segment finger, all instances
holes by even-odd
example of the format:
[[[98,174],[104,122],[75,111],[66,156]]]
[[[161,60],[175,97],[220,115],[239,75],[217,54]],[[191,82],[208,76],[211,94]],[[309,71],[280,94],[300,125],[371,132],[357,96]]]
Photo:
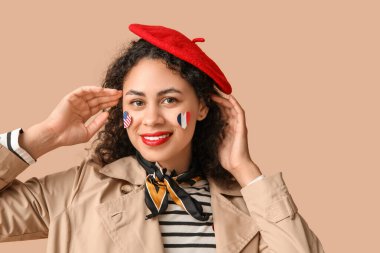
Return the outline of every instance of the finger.
[[[84,110],[87,105],[86,104],[87,101],[90,100],[95,97],[103,96],[107,96],[111,95],[120,96],[122,95],[122,92],[114,89],[105,89],[101,87],[89,86],[82,86],[66,96],[67,100],[76,107],[82,109],[80,110]]]
[[[237,109],[241,112],[245,112],[244,111],[242,107],[237,100],[233,95],[230,95],[229,101],[235,106],[233,107]]]
[[[105,88],[97,86],[81,86],[72,92],[72,94],[79,97],[84,99],[86,101],[95,97],[105,96],[114,94],[118,94],[118,93],[122,94],[122,91],[120,90],[113,89],[109,88]]]
[[[88,94],[92,93],[96,93],[101,92],[103,88],[98,86],[83,86],[79,87],[72,92],[72,94],[77,96],[82,97]]]
[[[109,115],[109,113],[107,112],[103,112],[99,114],[90,124],[86,126],[88,135],[88,140],[104,125]]]
[[[122,91],[112,88],[106,88],[98,86],[82,86],[73,91],[73,93],[80,95],[86,94],[89,93],[106,93],[111,92],[117,93]]]
[[[91,99],[87,101],[88,104],[90,108],[109,102],[118,101],[120,98],[121,94],[117,94],[115,95],[106,96],[96,97]]]
[[[78,110],[77,113],[81,116],[85,123],[90,117],[91,117],[96,114],[100,111],[106,111],[103,109],[106,109],[114,106],[118,104],[118,100],[114,100],[116,101],[107,102],[102,104],[99,104],[90,108],[89,108],[86,103],[82,103],[85,104],[86,104],[85,108],[82,110]]]
[[[237,120],[236,115],[237,115],[233,107],[232,103],[231,103],[225,99],[223,98],[217,98],[220,102],[225,104],[225,106],[221,105],[222,106],[219,106],[222,116],[222,118],[226,123],[228,122],[230,126],[234,126]]]
[[[107,97],[118,96],[119,98],[122,97],[122,90],[110,89],[104,89],[102,90],[94,93],[94,92],[88,94],[84,96],[84,99],[87,101],[91,100],[95,98],[103,97]]]
[[[244,128],[238,128],[241,121],[235,108],[233,107],[220,107],[223,117],[223,118],[228,125],[227,124],[224,128],[224,135],[223,137],[233,136],[236,132],[238,129],[239,131]],[[230,101],[229,103],[233,106],[233,105]]]
[[[228,123],[229,124],[225,126],[224,133],[224,137],[232,136],[236,129],[236,127],[238,123],[238,115],[234,107],[236,107],[229,100],[229,99],[225,98],[215,95],[211,95],[211,97],[214,101],[218,103],[219,108],[221,109],[222,117],[226,123]]]
[[[222,113],[223,119],[225,120],[229,120],[235,115],[231,114],[231,109],[233,109],[233,105],[226,99],[222,97],[214,95],[211,95],[211,97],[218,105]]]
[[[223,126],[223,130],[222,135],[224,139],[232,138],[232,135],[233,137],[235,132],[237,121],[236,117],[231,111],[233,110],[229,109],[224,109],[226,110],[221,110],[223,115],[225,125]]]
[[[227,99],[219,96],[213,95],[211,95],[211,99],[217,103],[217,104],[222,106],[225,107],[229,108],[233,108],[233,106],[231,102]]]
[[[95,115],[97,113],[101,110],[106,109],[110,107],[112,107],[118,104],[118,100],[116,100],[114,101],[106,102],[90,108],[90,111],[91,115]]]
[[[224,108],[220,108],[221,117],[221,121],[222,120],[226,122],[230,119],[229,118],[227,112]]]
[[[241,129],[240,130],[244,131],[246,126],[245,117],[245,112],[234,96],[231,95],[229,101],[233,104],[235,112],[236,112],[237,120],[239,121]]]

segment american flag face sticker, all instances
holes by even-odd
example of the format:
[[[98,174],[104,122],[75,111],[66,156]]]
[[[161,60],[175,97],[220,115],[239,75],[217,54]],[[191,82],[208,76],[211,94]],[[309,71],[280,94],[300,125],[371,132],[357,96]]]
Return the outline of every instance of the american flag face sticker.
[[[182,112],[184,113],[180,113],[177,117],[177,121],[180,126],[184,129],[186,129],[188,124],[190,120],[190,112]]]
[[[124,128],[128,128],[131,124],[132,122],[132,118],[128,112],[126,111],[124,111],[123,116],[123,118]]]

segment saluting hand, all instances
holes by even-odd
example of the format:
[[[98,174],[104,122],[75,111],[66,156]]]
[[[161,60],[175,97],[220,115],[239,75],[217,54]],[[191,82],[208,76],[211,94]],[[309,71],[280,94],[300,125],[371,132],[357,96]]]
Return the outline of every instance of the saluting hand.
[[[236,99],[231,95],[227,98],[220,97],[212,94],[211,99],[217,103],[221,110],[223,118],[226,122],[223,133],[223,140],[219,148],[219,158],[222,166],[234,176],[243,188],[248,182],[249,182],[261,174],[260,170],[252,160],[249,153],[246,121],[244,111]]]
[[[46,119],[42,122],[34,125],[27,129],[19,138],[19,144],[25,150],[35,159],[52,150],[61,146],[67,146],[86,142],[90,140],[93,135],[105,124],[109,114],[107,111],[99,113],[93,121],[86,125],[87,121],[101,110],[117,105],[118,102],[122,95],[122,91],[118,90],[93,86],[82,86],[67,94],[58,104]]]
[[[63,146],[81,143],[89,141],[94,134],[104,125],[108,117],[108,112],[106,111],[99,114],[92,122],[87,125],[85,125],[88,119],[103,109],[110,107],[115,106],[122,95],[122,91],[94,86],[82,86],[73,91],[65,96],[51,113],[46,120],[53,131],[56,135],[58,143]]]

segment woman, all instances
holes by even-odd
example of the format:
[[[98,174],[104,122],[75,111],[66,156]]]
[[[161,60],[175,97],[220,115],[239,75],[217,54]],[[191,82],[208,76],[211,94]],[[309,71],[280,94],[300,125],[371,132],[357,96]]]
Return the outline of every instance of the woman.
[[[244,111],[233,96],[223,97],[217,89],[228,94],[232,89],[217,65],[194,44],[201,39],[190,40],[177,31],[163,27],[133,24],[129,29],[142,38],[134,43],[110,66],[102,87],[82,87],[65,96],[45,121],[26,130],[19,129],[2,136],[0,150],[0,201],[1,205],[0,241],[7,241],[48,238],[48,252],[275,252],[323,252],[320,242],[299,214],[280,173],[269,177],[264,177],[249,155]],[[58,147],[87,142],[103,125],[105,130],[100,131],[94,144],[94,152],[79,165],[68,170],[39,179],[33,178],[23,184],[14,178],[42,155]],[[89,125],[85,126],[86,121],[100,110],[104,110]]]

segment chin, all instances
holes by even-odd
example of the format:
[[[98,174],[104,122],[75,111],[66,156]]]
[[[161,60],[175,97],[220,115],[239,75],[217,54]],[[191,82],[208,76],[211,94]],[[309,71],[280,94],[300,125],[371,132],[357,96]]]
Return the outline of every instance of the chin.
[[[169,155],[165,152],[165,153],[160,150],[154,151],[156,150],[139,150],[140,154],[147,160],[153,162],[157,162],[169,160],[173,157]]]

